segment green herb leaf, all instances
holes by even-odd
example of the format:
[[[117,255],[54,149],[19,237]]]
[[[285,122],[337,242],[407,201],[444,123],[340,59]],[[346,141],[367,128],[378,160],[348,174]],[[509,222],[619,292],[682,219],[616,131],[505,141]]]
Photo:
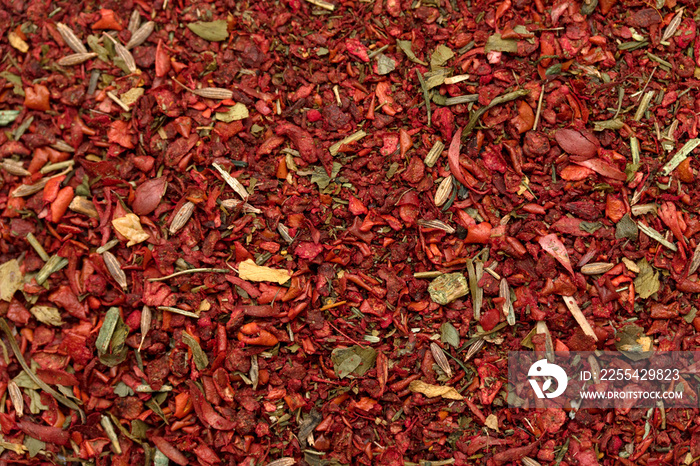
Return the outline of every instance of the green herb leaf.
[[[431,56],[431,62],[430,64],[433,71],[444,66],[448,61],[454,57],[454,52],[449,48],[444,45],[439,45],[435,51]]]
[[[591,222],[581,221],[579,225],[579,229],[588,233],[592,234],[603,226],[601,222]]]
[[[249,117],[249,112],[247,107],[243,104],[239,102],[234,105],[233,107],[229,107],[226,112],[217,112],[215,115],[216,119],[228,123],[234,121],[242,120]]]
[[[225,20],[219,20],[208,22],[199,21],[186,25],[193,33],[206,40],[219,42],[224,41],[228,38],[227,23]]]
[[[459,333],[455,327],[451,323],[447,322],[440,327],[441,333],[441,341],[445,343],[449,344],[455,348],[459,347],[460,338]]]
[[[207,367],[209,361],[206,355],[199,344],[196,339],[192,337],[189,333],[183,331],[182,336],[182,340],[185,344],[191,348],[196,368],[200,371]]]
[[[11,301],[15,292],[21,288],[23,283],[23,276],[19,267],[19,262],[15,259],[13,259],[0,266],[0,299],[9,302]]]
[[[625,214],[623,218],[617,223],[616,227],[615,238],[618,239],[629,239],[633,241],[636,241],[638,237],[638,232],[639,230],[637,224],[631,218],[629,214]]]
[[[421,60],[416,57],[412,50],[412,45],[411,41],[401,40],[397,40],[397,45],[406,55],[412,62],[425,66],[429,64]]]
[[[484,49],[486,53],[493,51],[515,53],[518,51],[517,44],[516,40],[507,39],[502,39],[500,34],[492,34],[488,39]]]
[[[19,115],[20,111],[16,110],[0,110],[0,126],[6,126],[14,122]]]
[[[637,277],[634,281],[635,292],[643,299],[647,299],[660,289],[659,273],[654,271],[654,270],[645,258],[637,262],[640,271]]]

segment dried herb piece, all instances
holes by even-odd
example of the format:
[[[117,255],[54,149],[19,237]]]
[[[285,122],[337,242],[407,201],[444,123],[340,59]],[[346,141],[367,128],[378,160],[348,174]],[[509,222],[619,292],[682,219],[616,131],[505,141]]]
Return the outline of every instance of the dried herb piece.
[[[228,38],[227,23],[225,20],[217,20],[209,22],[199,21],[187,24],[187,26],[193,33],[206,40],[216,42],[224,41]]]
[[[126,49],[131,49],[142,44],[146,41],[153,31],[155,27],[155,22],[149,21],[139,27],[132,35],[129,41],[126,45]]]
[[[659,272],[655,272],[651,265],[647,261],[645,257],[637,262],[637,265],[640,271],[634,281],[635,292],[641,299],[647,299],[659,290],[661,285],[659,279]]]
[[[228,108],[227,112],[217,112],[215,115],[216,119],[224,122],[229,123],[234,121],[242,120],[249,117],[249,112],[245,105],[241,103],[237,103],[233,106]]]
[[[463,296],[467,295],[469,292],[469,287],[466,279],[462,273],[452,273],[450,274],[444,274],[434,279],[429,286],[428,290],[433,301],[441,305],[446,305]]]
[[[551,234],[540,237],[538,242],[543,249],[551,255],[573,275],[574,275],[573,269],[567,251],[565,247],[555,234]]]
[[[419,380],[414,380],[409,385],[409,390],[415,393],[420,393],[429,398],[441,397],[447,399],[460,401],[465,398],[453,387],[433,385]]]
[[[638,233],[639,229],[636,222],[633,221],[627,212],[620,221],[616,225],[615,239],[629,239],[633,241],[636,241],[638,237]]]
[[[62,23],[57,23],[56,28],[66,43],[74,52],[79,53],[87,53],[87,50],[84,44],[77,37],[71,28],[66,25]]]
[[[63,321],[61,320],[61,316],[58,309],[54,307],[46,306],[34,306],[29,309],[31,314],[39,321],[46,324],[59,327],[63,325]]]
[[[517,53],[518,49],[517,42],[516,40],[508,39],[502,39],[501,34],[492,34],[488,39],[484,49],[487,52],[491,52],[493,51],[500,52]]]
[[[0,265],[0,299],[9,302],[11,301],[15,292],[21,288],[23,284],[24,278],[19,267],[19,262],[15,259],[13,259]]]
[[[191,217],[195,207],[195,204],[189,201],[181,206],[173,217],[169,230],[170,234],[175,234],[184,227]]]
[[[633,324],[624,326],[617,334],[619,340],[615,342],[616,349],[632,360],[637,361],[647,359],[653,354],[653,349],[652,338],[646,335],[643,328]]]
[[[449,322],[446,322],[440,326],[441,336],[441,341],[445,343],[449,344],[455,348],[459,348],[460,337],[459,333],[455,327]]]
[[[377,357],[377,351],[372,348],[365,348],[355,345],[349,348],[332,350],[331,358],[335,372],[339,377],[343,378],[352,375],[360,377],[374,367]]]
[[[128,239],[127,248],[147,240],[151,237],[144,231],[138,216],[129,212],[123,217],[113,219],[112,224],[116,231]]]
[[[182,341],[191,349],[196,368],[201,371],[207,367],[209,362],[207,357],[196,339],[186,332],[182,332]]]
[[[126,275],[122,269],[120,264],[118,260],[111,252],[105,251],[102,255],[105,265],[107,269],[112,277],[123,290],[126,290],[128,286],[127,282]]]
[[[435,361],[447,376],[448,378],[452,378],[453,374],[451,368],[443,350],[440,346],[433,342],[431,342],[430,346],[431,352]]]
[[[262,281],[267,281],[282,284],[286,283],[291,278],[292,273],[288,271],[280,269],[274,269],[269,267],[257,265],[253,260],[249,259],[239,264],[238,271],[239,277],[244,280],[259,282]]]
[[[397,45],[406,55],[412,62],[425,66],[429,64],[421,60],[416,57],[412,50],[412,45],[411,41],[405,40],[397,40]]]

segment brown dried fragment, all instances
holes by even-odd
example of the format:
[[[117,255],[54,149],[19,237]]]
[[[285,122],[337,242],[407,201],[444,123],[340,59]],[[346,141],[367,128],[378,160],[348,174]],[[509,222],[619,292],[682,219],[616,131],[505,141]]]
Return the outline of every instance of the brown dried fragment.
[[[122,269],[117,258],[113,254],[106,250],[102,255],[103,260],[107,269],[112,277],[119,285],[123,290],[127,291],[127,282],[126,275]]]
[[[88,60],[97,56],[97,53],[91,52],[87,53],[77,53],[65,56],[58,60],[57,64],[61,66],[72,66],[81,64]]]
[[[155,22],[149,21],[142,25],[134,32],[132,36],[128,42],[125,47],[129,50],[144,43],[152,33],[155,27]]]
[[[452,176],[450,175],[443,180],[438,187],[434,198],[434,202],[437,207],[442,206],[450,197],[452,193],[453,189],[453,185]]]
[[[88,53],[87,49],[83,43],[77,37],[71,28],[66,25],[62,23],[57,23],[56,28],[66,43],[74,52],[79,53]]]
[[[692,275],[697,271],[700,266],[700,244],[695,248],[693,256],[691,260],[688,272],[688,275]]]
[[[188,222],[191,217],[194,210],[195,204],[189,201],[182,205],[182,206],[174,216],[169,229],[170,234],[175,234]]]
[[[587,275],[594,275],[603,274],[610,270],[614,267],[614,264],[610,263],[596,262],[598,263],[592,263],[584,265],[580,269],[582,274]]]
[[[75,196],[71,202],[69,206],[70,210],[81,214],[86,215],[92,218],[99,218],[99,215],[92,201],[82,196]]]
[[[434,360],[447,376],[448,378],[452,378],[453,374],[451,368],[442,348],[434,342],[431,342],[430,347]]]

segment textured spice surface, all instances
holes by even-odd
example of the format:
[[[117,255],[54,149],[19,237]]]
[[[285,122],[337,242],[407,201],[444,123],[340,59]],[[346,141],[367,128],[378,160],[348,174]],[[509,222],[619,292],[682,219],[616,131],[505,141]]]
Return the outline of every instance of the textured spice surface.
[[[658,350],[695,350],[700,343],[698,307],[700,253],[697,180],[700,66],[699,5],[685,0],[634,1],[294,0],[146,1],[145,2],[6,2],[0,13],[0,316],[3,330],[0,360],[0,464],[37,464],[83,460],[101,464],[291,465],[546,464],[558,465],[693,464],[700,456],[699,410],[623,409],[607,411],[522,410],[506,408],[507,350],[560,351],[626,348],[631,343]],[[464,279],[462,296],[444,305],[432,301],[428,288],[433,279],[454,272]]]

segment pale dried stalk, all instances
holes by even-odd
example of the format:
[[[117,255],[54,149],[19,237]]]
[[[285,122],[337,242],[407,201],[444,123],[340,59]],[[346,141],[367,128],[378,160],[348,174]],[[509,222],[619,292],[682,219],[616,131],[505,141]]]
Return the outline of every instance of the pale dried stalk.
[[[113,44],[118,57],[122,59],[130,73],[137,73],[138,69],[136,66],[133,56],[129,50],[111,36],[103,32],[103,36],[109,38]]]
[[[245,188],[240,182],[225,171],[216,163],[213,163],[212,166],[219,172],[226,183],[245,201],[249,196],[249,195]]]
[[[58,23],[56,27],[58,31],[66,43],[74,52],[79,53],[88,53],[87,49],[83,43],[77,37],[70,27],[62,23]]]
[[[107,269],[112,277],[119,285],[123,290],[127,291],[127,282],[126,275],[122,269],[117,258],[111,253],[106,250],[102,255],[103,260]]]
[[[523,457],[522,460],[523,465],[526,466],[542,466],[540,465],[542,464],[537,461],[528,457]]]
[[[700,266],[700,244],[695,248],[693,256],[691,260],[688,272],[688,275],[692,275],[697,271]]]
[[[455,84],[467,80],[471,77],[467,74],[462,74],[464,75],[458,75],[450,77],[445,78],[444,83],[447,84]]]
[[[102,254],[106,251],[108,251],[120,243],[121,242],[117,239],[113,239],[108,242],[104,245],[98,248],[96,251],[98,254]]]
[[[683,18],[684,9],[682,7],[671,21],[668,26],[665,30],[663,35],[661,41],[667,41],[674,35],[681,23]]]
[[[178,210],[173,219],[169,228],[170,234],[175,234],[188,222],[191,217],[194,210],[195,204],[189,201],[188,201]]]
[[[674,252],[677,251],[677,246],[671,242],[667,241],[661,234],[654,229],[646,225],[640,221],[641,222],[637,222],[637,225],[640,230],[648,236]]]
[[[591,337],[596,341],[598,341],[598,338],[586,318],[581,311],[579,307],[573,297],[569,296],[563,296],[563,300],[571,313],[585,334]]]
[[[65,56],[58,60],[57,64],[61,66],[72,66],[81,64],[97,56],[97,53],[92,52],[88,52],[82,53],[82,52]]]
[[[130,17],[127,29],[132,33],[132,36],[139,28],[139,27],[141,19],[139,12],[135,9],[132,13]]]
[[[148,306],[144,306],[142,311],[140,323],[141,339],[138,349],[139,353],[140,352],[143,344],[150,328],[152,320],[152,311]]]
[[[132,35],[125,47],[129,50],[144,43],[152,33],[155,27],[155,22],[149,21],[144,24],[137,29]]]
[[[448,378],[452,378],[453,374],[451,368],[442,348],[434,342],[431,342],[430,347],[434,360],[447,376]]]
[[[513,326],[516,322],[515,317],[514,310],[512,306],[509,286],[507,280],[504,278],[502,278],[499,285],[499,297],[506,299],[503,303],[502,308],[504,314],[507,318],[509,325]]]
[[[700,145],[700,138],[696,138],[690,140],[686,142],[682,148],[675,154],[669,162],[665,164],[660,173],[664,176],[668,175],[684,161],[690,154],[694,149]]]
[[[306,0],[307,2],[319,7],[325,9],[329,11],[334,11],[335,7],[335,5],[324,0]]]
[[[5,159],[0,166],[5,171],[13,175],[20,176],[29,176],[32,174],[27,170],[26,170],[21,162],[10,159]]]
[[[49,276],[65,267],[68,263],[68,260],[56,255],[52,255],[49,259],[38,273],[36,276],[36,280],[39,285],[41,285],[47,280]]]
[[[643,97],[636,112],[634,117],[634,121],[640,121],[644,115],[644,114],[648,108],[651,101],[656,91],[651,90],[646,92]]]
[[[100,422],[106,434],[112,445],[113,451],[117,454],[121,454],[122,450],[117,436],[115,432],[114,428],[110,420],[107,416],[102,415]]]
[[[158,306],[157,308],[158,310],[171,312],[186,316],[188,317],[199,318],[199,315],[193,312],[187,311],[179,308],[167,306]]]
[[[543,321],[538,321],[536,325],[536,333],[545,335],[545,353],[548,361],[553,363],[555,361],[554,350],[554,346],[552,340],[551,334],[545,322]]]
[[[436,141],[426,156],[424,160],[424,164],[429,167],[433,167],[437,161],[444,149],[444,144],[440,141]]]
[[[107,94],[107,96],[120,106],[124,111],[129,112],[130,108],[114,94],[110,91],[109,91],[105,93]]]
[[[603,274],[613,268],[615,264],[609,263],[598,262],[594,263],[587,264],[581,267],[581,273],[585,275],[594,275]]]
[[[451,175],[443,179],[438,187],[434,198],[434,202],[437,207],[442,206],[450,197],[452,193],[453,189],[453,181]]]
[[[348,145],[352,143],[360,140],[366,136],[366,132],[362,130],[358,130],[358,131],[347,137],[342,140],[335,143],[329,147],[329,151],[334,157],[339,151],[343,145]]]
[[[9,380],[7,388],[14,408],[16,413],[16,418],[21,418],[24,413],[24,400],[20,389],[14,380]]]
[[[421,226],[426,228],[430,228],[437,229],[447,232],[449,234],[453,234],[456,230],[452,227],[439,220],[418,220],[417,223]]]
[[[44,178],[35,183],[31,185],[21,185],[12,193],[12,197],[23,197],[28,196],[34,194],[43,189],[50,179],[67,174],[72,170],[70,168],[48,178]]]
[[[43,261],[48,261],[50,257],[46,252],[43,247],[36,238],[30,231],[25,238],[34,249]]]

